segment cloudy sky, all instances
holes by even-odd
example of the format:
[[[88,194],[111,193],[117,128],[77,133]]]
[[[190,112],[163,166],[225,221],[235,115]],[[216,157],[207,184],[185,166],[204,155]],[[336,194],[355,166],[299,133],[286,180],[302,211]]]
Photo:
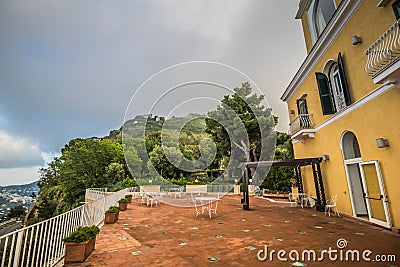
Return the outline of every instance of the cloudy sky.
[[[212,61],[232,66],[249,76],[262,90],[279,121],[278,130],[287,131],[288,119],[285,105],[279,98],[306,56],[300,21],[294,19],[299,1],[287,0],[171,0],[121,1],[11,1],[0,1],[0,185],[30,182],[38,179],[37,169],[59,152],[71,138],[107,135],[110,130],[119,128],[123,122],[126,109],[135,91],[150,76],[172,65],[190,61]]]

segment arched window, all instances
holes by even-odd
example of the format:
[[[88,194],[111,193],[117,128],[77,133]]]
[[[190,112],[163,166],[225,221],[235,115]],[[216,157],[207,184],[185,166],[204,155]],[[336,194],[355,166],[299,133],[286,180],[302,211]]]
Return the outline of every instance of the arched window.
[[[361,156],[360,150],[359,146],[358,141],[354,133],[347,131],[343,136],[342,140],[342,144],[344,159],[347,160],[347,159],[360,158]]]
[[[312,0],[310,5],[307,10],[307,15],[312,41],[313,45],[314,44],[323,31],[335,12],[336,8],[333,0]]]
[[[324,115],[333,114],[351,104],[351,100],[344,69],[343,60],[340,52],[337,61],[331,61],[329,69],[325,73],[321,73],[317,72],[316,75],[317,83],[320,95],[322,111]]]
[[[345,99],[343,91],[343,82],[340,76],[340,73],[339,68],[337,63],[335,62],[331,67],[330,71],[329,72],[329,77],[331,82],[332,90],[333,95],[336,109],[338,111],[346,107]]]

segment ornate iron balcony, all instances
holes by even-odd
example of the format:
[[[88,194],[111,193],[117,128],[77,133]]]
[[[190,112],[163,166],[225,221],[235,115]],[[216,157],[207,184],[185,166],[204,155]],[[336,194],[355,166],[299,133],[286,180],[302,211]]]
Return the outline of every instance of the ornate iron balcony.
[[[400,18],[375,42],[366,50],[367,60],[365,67],[365,70],[368,75],[373,77],[377,75],[381,72],[386,69],[398,60],[400,56],[400,31],[399,27],[400,23]]]
[[[295,134],[301,130],[306,129],[313,129],[315,125],[314,122],[313,118],[311,114],[299,114],[289,125],[290,129],[289,130],[290,135],[294,135]]]

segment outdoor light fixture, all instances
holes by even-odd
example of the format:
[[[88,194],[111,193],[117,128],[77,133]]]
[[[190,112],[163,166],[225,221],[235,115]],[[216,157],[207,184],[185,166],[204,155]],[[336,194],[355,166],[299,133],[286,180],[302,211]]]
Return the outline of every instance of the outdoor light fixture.
[[[376,141],[379,149],[380,148],[381,148],[389,146],[388,140],[383,138],[377,138]]]
[[[253,181],[253,179],[249,179],[249,183],[252,183]]]
[[[150,185],[152,182],[151,178],[149,181]]]
[[[327,154],[323,154],[322,156],[322,160],[325,161],[329,160],[329,156]]]
[[[362,42],[361,37],[357,36],[353,36],[352,39],[352,44],[355,45],[356,45]]]
[[[290,112],[290,114],[295,114],[295,111],[291,109]]]
[[[195,182],[198,183],[198,179],[195,179]]]
[[[238,179],[233,180],[236,182],[234,183],[238,183]]]

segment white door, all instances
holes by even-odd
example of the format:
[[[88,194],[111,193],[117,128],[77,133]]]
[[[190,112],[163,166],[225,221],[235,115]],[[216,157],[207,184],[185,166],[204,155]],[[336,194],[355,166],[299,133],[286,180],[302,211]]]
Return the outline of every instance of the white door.
[[[390,228],[391,224],[388,204],[389,202],[388,198],[386,194],[382,177],[380,170],[378,161],[373,161],[364,162],[360,163],[360,172],[362,176],[362,179],[365,190],[365,197],[367,205],[369,218],[370,221],[385,227]]]
[[[368,216],[368,213],[366,204],[366,200],[364,197],[365,193],[360,172],[359,163],[361,162],[353,162],[351,163],[346,163],[345,166],[348,179],[350,194],[352,202],[353,208],[353,213],[355,217],[362,216]]]

